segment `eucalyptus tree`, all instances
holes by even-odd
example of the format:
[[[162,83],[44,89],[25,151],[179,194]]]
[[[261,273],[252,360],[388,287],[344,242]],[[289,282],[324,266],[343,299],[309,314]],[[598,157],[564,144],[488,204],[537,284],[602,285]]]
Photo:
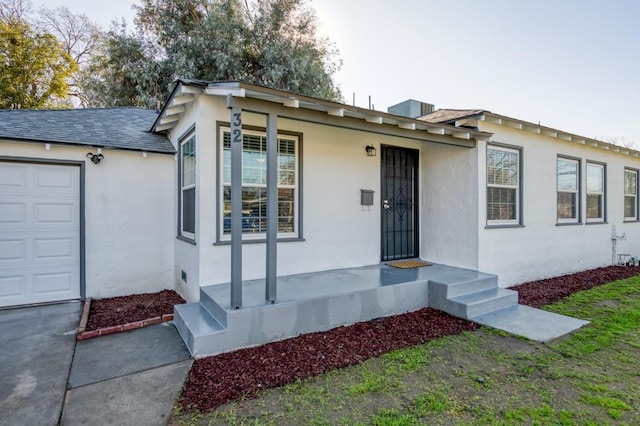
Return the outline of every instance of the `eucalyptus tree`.
[[[121,105],[131,103],[135,105],[152,107],[167,97],[173,81],[177,78],[209,80],[240,80],[310,96],[339,101],[341,96],[332,78],[340,65],[334,45],[317,34],[317,18],[312,8],[303,0],[142,0],[136,11],[135,28],[131,31],[121,24],[111,28],[107,37],[105,55],[93,58],[90,77],[84,90],[90,91],[93,102],[103,105]]]

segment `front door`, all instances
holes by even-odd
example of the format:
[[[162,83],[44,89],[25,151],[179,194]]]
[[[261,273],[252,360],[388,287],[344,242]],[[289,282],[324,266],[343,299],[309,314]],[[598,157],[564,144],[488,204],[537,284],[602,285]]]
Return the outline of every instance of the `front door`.
[[[383,261],[418,257],[418,223],[417,204],[418,184],[417,180],[418,172],[418,151],[411,149],[387,146],[381,146],[381,153],[382,168],[381,173],[382,225],[381,256]]]

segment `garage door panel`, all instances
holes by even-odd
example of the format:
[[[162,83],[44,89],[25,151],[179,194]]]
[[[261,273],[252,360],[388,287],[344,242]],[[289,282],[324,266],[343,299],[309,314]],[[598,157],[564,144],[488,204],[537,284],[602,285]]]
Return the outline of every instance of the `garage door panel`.
[[[63,272],[34,274],[33,279],[33,294],[35,297],[54,294],[61,295],[59,294],[67,295],[71,292],[76,281],[75,273],[69,271]]]
[[[34,188],[32,189],[36,192],[42,192],[49,193],[53,188],[57,192],[75,192],[77,179],[76,178],[76,169],[63,168],[56,166],[47,167],[46,165],[35,170]]]
[[[0,191],[7,192],[15,192],[24,191],[27,185],[27,170],[19,165],[4,163],[0,165]]]
[[[10,262],[14,263],[18,262],[25,261],[26,257],[26,241],[23,239],[8,239],[4,240],[0,240],[0,266],[3,262],[6,263]]]
[[[27,209],[26,203],[14,202],[0,202],[0,226],[9,226],[22,225],[27,223],[27,217],[26,213]]]
[[[36,238],[34,241],[34,260],[64,260],[62,259],[73,260],[77,257],[74,255],[77,250],[77,245],[73,238]]]
[[[0,300],[17,300],[22,299],[26,296],[27,288],[26,275],[22,275],[18,276],[0,276]]]
[[[73,225],[75,217],[74,211],[78,207],[73,203],[36,203],[34,206],[34,225],[64,224]]]
[[[36,164],[0,162],[0,177],[7,177],[6,184],[0,186],[0,306],[7,306],[73,299],[80,297],[80,213],[79,168],[74,166],[63,166]]]

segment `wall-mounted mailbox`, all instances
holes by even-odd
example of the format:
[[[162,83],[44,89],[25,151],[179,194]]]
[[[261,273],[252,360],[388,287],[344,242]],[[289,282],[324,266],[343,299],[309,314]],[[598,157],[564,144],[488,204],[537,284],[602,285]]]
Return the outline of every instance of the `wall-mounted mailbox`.
[[[374,192],[373,190],[361,189],[361,205],[364,206],[372,206],[374,203]]]

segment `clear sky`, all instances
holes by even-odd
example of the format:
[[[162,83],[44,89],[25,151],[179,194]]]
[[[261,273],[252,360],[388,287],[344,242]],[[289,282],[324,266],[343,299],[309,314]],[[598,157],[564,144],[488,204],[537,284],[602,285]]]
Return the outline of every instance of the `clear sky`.
[[[640,99],[640,26],[636,22],[640,16],[640,0],[484,0],[310,0],[321,24],[321,33],[331,39],[339,50],[343,65],[335,78],[349,105],[355,92],[357,106],[368,106],[369,94],[376,109],[381,110],[409,98],[433,103],[438,108],[479,108],[590,137],[635,143],[636,148],[640,147],[640,121],[636,116]],[[136,0],[33,0],[34,5],[65,6],[75,13],[83,13],[106,28],[112,19],[124,17],[131,22],[133,17],[131,5]]]

